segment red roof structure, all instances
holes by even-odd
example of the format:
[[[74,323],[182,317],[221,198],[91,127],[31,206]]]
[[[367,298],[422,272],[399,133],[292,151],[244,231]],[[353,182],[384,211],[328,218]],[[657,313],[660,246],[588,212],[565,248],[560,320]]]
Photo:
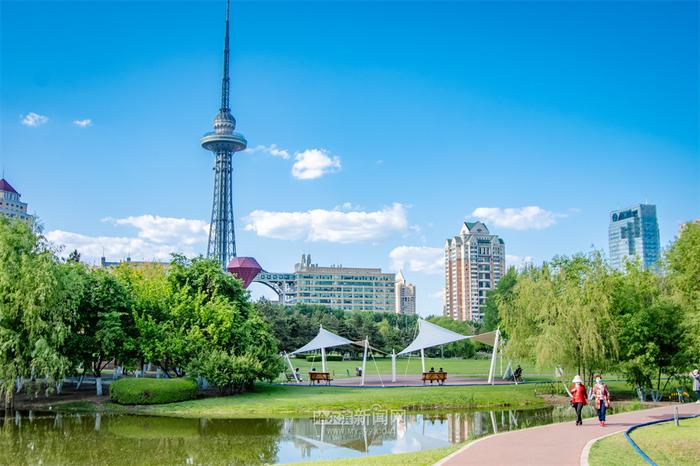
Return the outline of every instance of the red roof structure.
[[[262,268],[254,257],[236,257],[231,260],[227,266],[227,269],[230,273],[243,282],[244,288],[247,288],[262,270]]]
[[[4,178],[0,180],[0,191],[4,191],[16,194],[19,194]]]

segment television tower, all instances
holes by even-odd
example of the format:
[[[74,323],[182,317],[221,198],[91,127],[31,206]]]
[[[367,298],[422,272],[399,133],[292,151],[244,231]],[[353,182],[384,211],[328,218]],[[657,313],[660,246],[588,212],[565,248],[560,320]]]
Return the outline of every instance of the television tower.
[[[225,269],[229,261],[236,257],[236,248],[234,226],[232,184],[232,161],[234,153],[244,150],[247,146],[247,141],[242,134],[235,132],[236,121],[230,111],[229,98],[230,81],[229,74],[229,0],[226,0],[226,13],[223,64],[223,73],[220,108],[214,120],[214,131],[207,133],[201,138],[202,148],[215,153],[213,202],[207,252],[207,256],[216,260]]]

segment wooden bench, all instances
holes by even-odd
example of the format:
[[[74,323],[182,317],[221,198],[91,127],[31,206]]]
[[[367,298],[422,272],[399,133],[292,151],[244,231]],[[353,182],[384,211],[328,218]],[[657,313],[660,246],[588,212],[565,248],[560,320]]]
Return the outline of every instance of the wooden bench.
[[[313,385],[315,381],[318,385],[322,382],[326,382],[327,385],[330,385],[330,383],[333,379],[330,377],[330,373],[326,372],[309,372],[309,377],[310,385]]]
[[[291,374],[287,373],[285,374],[287,382],[293,382],[302,381],[301,375]],[[297,381],[297,375],[299,379]]]
[[[439,385],[443,385],[446,380],[447,376],[447,372],[424,372],[422,375],[422,379],[424,386],[428,380],[432,384],[435,380]]]

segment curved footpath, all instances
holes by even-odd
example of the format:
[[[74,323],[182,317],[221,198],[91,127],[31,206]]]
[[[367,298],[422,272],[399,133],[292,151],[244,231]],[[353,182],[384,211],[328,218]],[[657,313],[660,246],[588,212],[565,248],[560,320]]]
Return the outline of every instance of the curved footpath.
[[[599,427],[597,418],[586,419],[580,428],[572,421],[507,432],[478,439],[440,461],[435,465],[500,465],[587,465],[588,451],[595,440],[611,434],[621,432],[634,425],[650,421],[673,418],[674,406],[678,406],[679,416],[692,416],[700,413],[700,404],[688,403],[630,412],[608,416],[606,427]]]

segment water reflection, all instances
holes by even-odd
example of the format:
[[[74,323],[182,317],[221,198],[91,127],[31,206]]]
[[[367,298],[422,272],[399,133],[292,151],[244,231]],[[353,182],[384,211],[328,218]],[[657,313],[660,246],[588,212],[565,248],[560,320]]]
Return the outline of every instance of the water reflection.
[[[411,452],[441,447],[494,433],[553,422],[552,408],[534,410],[476,411],[435,414],[418,414],[401,412],[321,416],[313,419],[188,419],[159,417],[93,414],[53,414],[30,412],[6,412],[0,427],[0,464],[123,464],[127,463],[150,464],[247,464],[284,463],[305,460],[348,458],[370,455]]]

